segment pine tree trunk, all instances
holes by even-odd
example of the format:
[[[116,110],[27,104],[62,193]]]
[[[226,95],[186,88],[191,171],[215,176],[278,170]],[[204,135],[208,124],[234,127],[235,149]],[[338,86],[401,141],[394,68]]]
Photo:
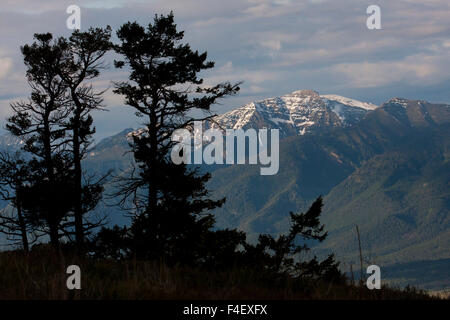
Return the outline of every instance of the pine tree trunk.
[[[50,242],[51,244],[55,249],[59,247],[59,242],[58,229],[58,225],[54,222],[53,221],[49,223],[49,229]]]
[[[81,191],[81,181],[82,177],[81,166],[80,145],[78,137],[78,127],[75,127],[73,133],[74,137],[73,144],[74,165],[75,193],[74,195],[75,199],[74,214],[75,220],[75,224],[76,242],[79,250],[82,248],[84,240],[83,224],[82,220]]]
[[[150,214],[154,214],[157,206],[157,198],[156,177],[156,173],[157,167],[156,169],[157,157],[157,131],[156,126],[157,118],[155,112],[153,111],[150,116],[149,132],[150,144],[150,150],[149,173],[150,177],[149,178],[149,185],[148,206],[148,210]]]
[[[73,151],[74,173],[75,184],[74,199],[74,208],[75,230],[76,241],[78,249],[82,250],[84,239],[84,235],[82,217],[83,213],[82,212],[82,170],[81,166],[80,137],[80,126],[81,110],[82,106],[75,91],[72,89],[71,95],[76,107],[73,123]]]
[[[55,177],[54,172],[52,156],[51,139],[51,134],[49,118],[50,118],[50,113],[53,108],[53,103],[50,103],[50,107],[47,108],[43,119],[44,129],[43,143],[44,147],[44,159],[46,167],[47,174],[50,184],[53,185],[55,181]],[[49,229],[50,242],[55,249],[59,246],[58,227],[58,223],[55,222],[57,213],[53,211],[58,209],[53,208],[48,214],[47,221]]]
[[[26,253],[30,252],[29,251],[29,245],[27,236],[26,227],[22,213],[22,210],[20,204],[18,203],[16,208],[21,232],[23,248]]]

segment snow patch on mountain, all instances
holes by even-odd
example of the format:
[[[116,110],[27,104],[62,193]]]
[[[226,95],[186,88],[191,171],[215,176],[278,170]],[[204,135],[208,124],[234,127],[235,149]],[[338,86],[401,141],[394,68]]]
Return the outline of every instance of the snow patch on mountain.
[[[398,105],[406,109],[408,105],[408,104],[412,101],[402,98],[395,97],[390,99],[385,103],[388,104],[393,104]]]
[[[250,103],[221,115],[218,116],[207,126],[225,129],[246,129],[251,128],[258,129],[260,128],[279,129],[281,136],[301,135],[323,129],[342,126],[348,126],[356,123],[364,117],[366,113],[376,109],[376,105],[337,95],[320,95],[317,91],[311,90],[298,90],[289,94],[278,97],[270,98]]]
[[[14,149],[14,150],[19,148],[23,143],[24,145],[24,141],[12,135],[7,133],[8,134],[4,134],[0,135],[0,150],[4,149],[2,150],[8,149],[6,150]]]
[[[332,95],[321,95],[322,98],[327,100],[330,101],[334,101],[339,103],[343,105],[347,105],[348,106],[361,108],[367,110],[373,110],[379,107],[371,103],[358,101],[358,100],[347,98],[342,96],[336,95],[330,94]]]

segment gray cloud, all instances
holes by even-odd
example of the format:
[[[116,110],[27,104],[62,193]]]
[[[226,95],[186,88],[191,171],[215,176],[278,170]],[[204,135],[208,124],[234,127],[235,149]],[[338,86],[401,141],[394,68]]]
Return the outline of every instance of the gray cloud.
[[[366,0],[329,1],[325,0],[296,1],[292,0],[155,0],[151,1],[99,0],[94,1],[80,0],[42,0],[38,2],[29,0],[2,0],[0,7],[0,114],[2,126],[12,100],[24,98],[29,94],[19,47],[31,41],[33,33],[49,31],[57,35],[69,35],[64,23],[68,17],[65,10],[70,3],[82,6],[82,29],[109,24],[115,29],[128,20],[136,20],[141,23],[149,23],[155,13],[167,13],[173,9],[178,26],[185,31],[185,39],[195,48],[201,51],[208,51],[208,56],[216,62],[216,69],[204,73],[207,83],[228,80],[244,82],[240,96],[226,100],[220,110],[225,111],[254,99],[284,94],[297,89],[312,88],[324,93],[337,93],[376,103],[380,103],[393,95],[437,101],[450,101],[450,93],[446,84],[450,78],[449,64],[450,36],[450,3],[446,0],[421,1],[417,0],[376,1],[381,8],[382,30],[367,30],[366,25],[366,9],[374,1]],[[114,111],[100,115],[103,128],[108,128],[108,123],[117,123],[119,115],[124,127],[132,125],[134,120],[132,116],[125,120],[120,110],[122,99],[108,92],[104,100]],[[95,84],[100,88],[111,87],[111,80],[125,79],[127,75],[110,67]]]

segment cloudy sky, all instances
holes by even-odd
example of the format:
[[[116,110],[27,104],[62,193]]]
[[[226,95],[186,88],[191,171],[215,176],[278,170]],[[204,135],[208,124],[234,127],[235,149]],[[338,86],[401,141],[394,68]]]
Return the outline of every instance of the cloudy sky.
[[[450,102],[450,1],[446,0],[303,0],[142,0],[138,1],[112,0],[0,0],[0,124],[2,128],[10,111],[9,104],[13,101],[26,98],[30,93],[25,78],[20,46],[31,42],[34,32],[46,32],[66,36],[71,32],[66,28],[67,8],[71,3],[81,7],[81,31],[89,27],[110,25],[115,30],[126,21],[137,21],[142,24],[150,23],[155,13],[166,14],[173,10],[178,27],[185,31],[185,39],[195,49],[208,52],[209,58],[217,63],[214,69],[203,73],[207,84],[225,80],[244,81],[240,95],[223,101],[222,105],[217,107],[218,112],[223,112],[254,100],[281,95],[300,89],[313,89],[323,94],[337,94],[378,104],[394,96],[438,102]],[[110,89],[104,97],[110,111],[95,115],[99,138],[116,133],[125,128],[139,126],[131,111],[123,106],[122,98],[113,94]],[[369,30],[366,25],[368,6],[374,4],[381,8],[381,30]],[[103,88],[111,87],[111,81],[126,78],[126,72],[114,70],[112,65],[94,85]]]

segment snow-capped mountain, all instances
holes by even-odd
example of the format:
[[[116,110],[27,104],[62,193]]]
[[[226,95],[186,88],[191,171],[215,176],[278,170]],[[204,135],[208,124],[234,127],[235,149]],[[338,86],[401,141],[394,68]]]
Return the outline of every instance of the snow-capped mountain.
[[[0,135],[0,151],[17,151],[22,144],[23,144],[23,141],[9,134],[4,134]]]
[[[318,131],[333,127],[349,126],[356,123],[365,116],[366,113],[378,107],[370,103],[360,101],[336,95],[321,95],[317,92],[312,90],[299,90],[280,97],[276,97],[250,103],[241,107],[216,117],[214,123],[210,124],[211,127],[219,127],[225,129],[240,129],[257,128],[279,129],[281,136],[301,135]]]

